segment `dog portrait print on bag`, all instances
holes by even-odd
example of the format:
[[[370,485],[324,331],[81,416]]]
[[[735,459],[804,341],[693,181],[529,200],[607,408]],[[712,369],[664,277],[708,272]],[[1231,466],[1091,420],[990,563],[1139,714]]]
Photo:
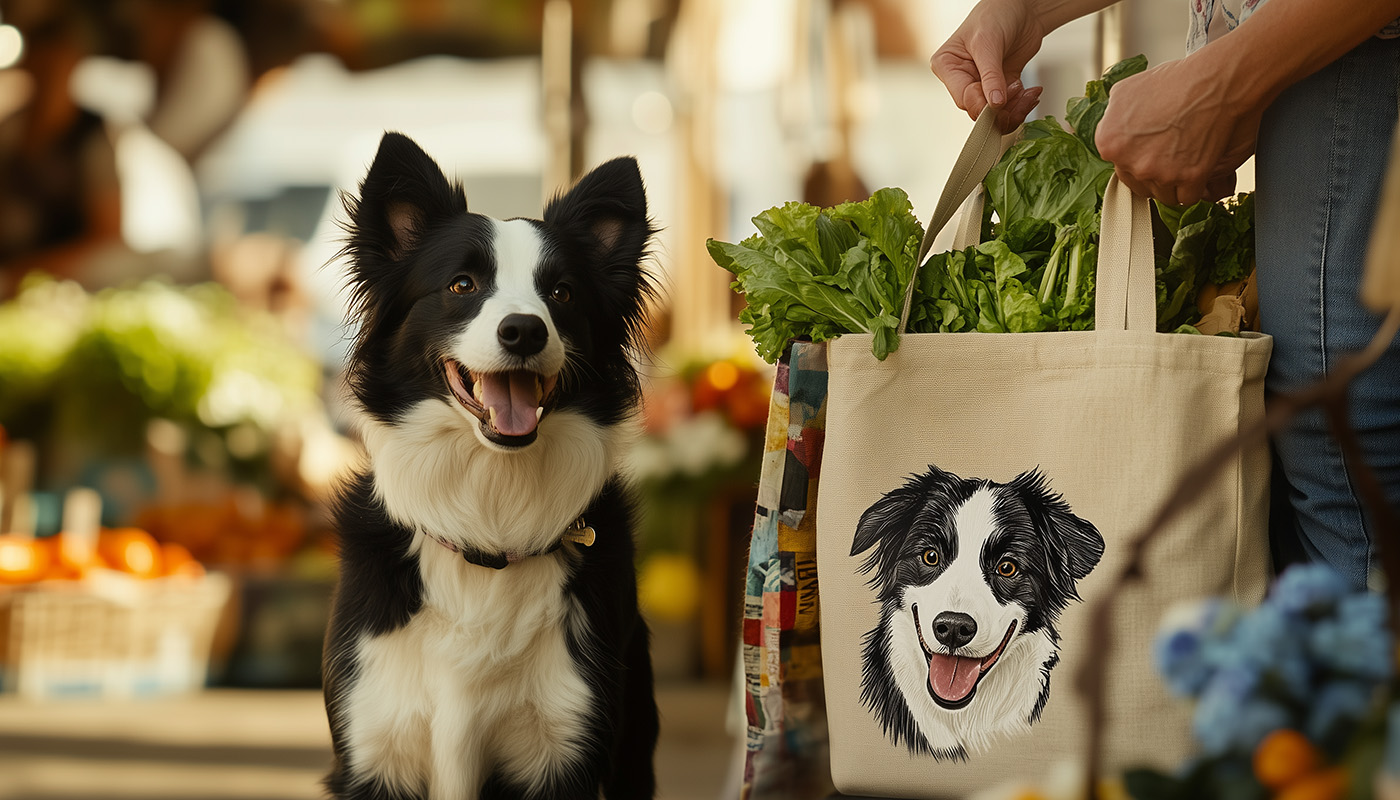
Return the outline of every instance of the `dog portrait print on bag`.
[[[1038,470],[1024,472],[1008,483],[961,477],[932,466],[883,496],[862,514],[854,538],[851,557],[870,551],[861,568],[877,593],[880,621],[864,638],[861,699],[893,743],[939,760],[963,760],[1002,737],[1027,731],[1040,717],[1050,694],[1050,673],[1059,661],[1058,615],[1078,596],[1075,584],[1095,568],[1104,552],[1104,540],[1094,525],[1075,515]]]

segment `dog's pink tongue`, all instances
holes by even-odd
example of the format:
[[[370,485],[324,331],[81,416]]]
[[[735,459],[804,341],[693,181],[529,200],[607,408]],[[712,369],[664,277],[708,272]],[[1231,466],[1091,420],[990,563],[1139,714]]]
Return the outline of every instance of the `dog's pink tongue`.
[[[950,702],[956,702],[966,697],[975,687],[980,671],[980,659],[940,654],[933,654],[930,660],[929,681],[932,690],[941,698]]]
[[[535,388],[536,375],[527,371],[514,371],[506,373],[486,373],[479,376],[482,383],[482,403],[487,409],[495,412],[492,424],[496,431],[507,436],[522,436],[533,432],[538,424]]]

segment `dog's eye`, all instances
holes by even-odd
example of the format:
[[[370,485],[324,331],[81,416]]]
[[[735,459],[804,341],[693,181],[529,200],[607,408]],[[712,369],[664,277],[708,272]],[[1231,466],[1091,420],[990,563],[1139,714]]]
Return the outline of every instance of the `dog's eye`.
[[[449,287],[450,291],[459,295],[465,295],[473,293],[477,290],[477,285],[473,278],[467,275],[460,275],[455,278]]]
[[[570,302],[572,296],[570,286],[566,283],[559,283],[553,289],[551,295],[552,299],[561,304]]]
[[[1018,572],[1018,568],[1014,561],[1009,560],[1004,560],[997,566],[997,573],[1003,577],[1012,577]]]
[[[933,548],[931,548],[924,551],[922,559],[925,564],[931,567],[936,567],[939,563],[939,554],[937,550]]]

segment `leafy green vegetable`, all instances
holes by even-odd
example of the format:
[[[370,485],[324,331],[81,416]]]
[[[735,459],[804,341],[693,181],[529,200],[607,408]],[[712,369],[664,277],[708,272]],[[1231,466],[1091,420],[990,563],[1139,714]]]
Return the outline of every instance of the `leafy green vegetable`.
[[[33,274],[24,280],[17,297],[0,304],[0,422],[13,436],[70,445],[75,457],[127,458],[144,452],[147,421],[156,418],[172,421],[188,434],[191,449],[186,455],[209,465],[226,461],[240,481],[254,482],[270,490],[275,484],[273,434],[320,408],[320,365],[289,340],[277,320],[241,309],[233,296],[215,283],[178,287],[156,280],[90,294],[74,283]]]
[[[1227,201],[1223,207],[1229,214],[1228,222],[1224,222],[1219,232],[1213,264],[1209,279],[1211,283],[1222,284],[1246,278],[1253,272],[1255,257],[1254,221],[1254,195],[1250,193],[1241,193],[1232,201]]]
[[[1195,300],[1207,283],[1219,285],[1245,279],[1254,269],[1253,194],[1241,194],[1231,201],[1220,203],[1201,201],[1188,207],[1176,207],[1154,204],[1160,219],[1173,239],[1169,255],[1165,260],[1160,258],[1156,269],[1158,330],[1167,333],[1201,317]]]
[[[1065,330],[1092,330],[1094,319],[1094,300],[1095,268],[1097,256],[1097,218],[1087,214],[1080,223],[1061,228],[1041,282],[1040,299],[1047,307],[1053,307],[1056,323],[1052,329]]]
[[[1156,266],[1156,298],[1158,331],[1172,331],[1200,314],[1196,313],[1195,300],[1207,278],[1209,269],[1208,252],[1213,242],[1218,220],[1213,203],[1203,201],[1186,209],[1178,219],[1174,242],[1167,260]]]
[[[1003,226],[1015,225],[1029,219],[1042,220],[1057,224],[1072,223],[1084,212],[1095,213],[1101,205],[1104,192],[1113,171],[1112,165],[1088,150],[1079,138],[1067,132],[1052,117],[1027,123],[1024,127],[1021,141],[1011,147],[991,170],[985,181],[988,198]]]
[[[825,209],[794,202],[759,213],[753,220],[759,234],[736,244],[709,240],[706,247],[716,264],[736,275],[733,288],[746,294],[747,306],[740,315],[763,358],[775,362],[792,338],[826,341],[843,333],[868,332],[874,335],[873,352],[881,361],[898,347],[898,322],[905,287],[912,274],[923,231],[903,190],[891,188],[878,190],[869,200]]]
[[[1095,140],[1097,127],[1107,107],[1111,88],[1118,81],[1146,70],[1148,63],[1145,55],[1140,54],[1113,65],[1100,80],[1089,81],[1086,85],[1086,96],[1072,99],[1067,106],[1066,121],[1072,126],[1075,134],[1096,157],[1100,157]]]
[[[1086,97],[1071,100],[1066,117],[1076,129],[1068,133],[1053,117],[1025,124],[1020,141],[1006,152],[985,178],[988,202],[984,211],[982,244],[963,250],[932,254],[918,273],[907,329],[916,333],[1030,332],[1092,329],[1101,204],[1114,165],[1100,158],[1093,136],[1114,83],[1146,69],[1146,58],[1140,56],[1120,62],[1086,87]],[[903,191],[883,188],[866,201],[823,210],[795,202],[763,212],[753,219],[759,234],[735,245],[711,240],[706,245],[717,264],[736,275],[733,287],[746,295],[747,306],[740,315],[763,358],[774,362],[792,338],[824,341],[848,332],[873,333],[872,351],[881,360],[898,347],[898,325],[904,289],[913,273],[922,230]],[[1241,195],[1229,204],[1203,202],[1187,208],[1157,207],[1158,216],[1170,239],[1163,241],[1155,274],[1159,331],[1197,332],[1197,298],[1206,282],[1225,283],[1241,279],[1253,271],[1253,196]]]

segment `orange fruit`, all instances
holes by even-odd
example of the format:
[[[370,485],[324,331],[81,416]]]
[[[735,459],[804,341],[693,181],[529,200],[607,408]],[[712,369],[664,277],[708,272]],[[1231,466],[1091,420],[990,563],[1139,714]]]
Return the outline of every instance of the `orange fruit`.
[[[141,578],[153,578],[162,575],[162,555],[160,547],[153,537],[145,531],[136,527],[101,531],[98,543],[98,554],[114,568]]]
[[[64,548],[64,533],[59,534],[41,540],[47,548],[50,556],[49,565],[45,578],[49,580],[82,580],[94,569],[106,569],[110,567],[98,552],[92,552],[85,562],[76,557],[70,550]]]
[[[1346,796],[1349,786],[1349,776],[1345,769],[1340,767],[1333,767],[1302,776],[1274,795],[1274,800],[1341,800]]]
[[[161,559],[165,575],[195,578],[204,576],[204,568],[183,545],[168,542],[161,544]]]
[[[1275,790],[1281,789],[1316,771],[1322,765],[1322,756],[1315,746],[1300,732],[1290,729],[1280,729],[1274,731],[1264,738],[1256,748],[1253,759],[1253,766],[1256,777],[1262,785]]]
[[[49,566],[50,558],[48,549],[40,542],[32,539],[15,536],[0,536],[0,584],[18,584],[36,581],[43,577]]]

